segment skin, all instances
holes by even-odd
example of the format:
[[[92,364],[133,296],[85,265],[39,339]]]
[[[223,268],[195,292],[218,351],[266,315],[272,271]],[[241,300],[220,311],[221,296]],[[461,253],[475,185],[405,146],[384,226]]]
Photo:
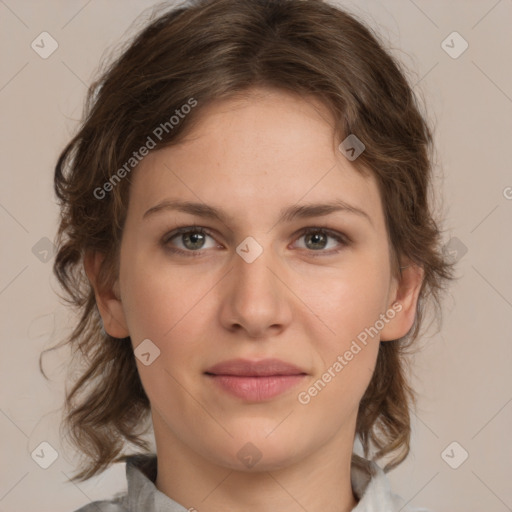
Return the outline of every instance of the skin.
[[[334,140],[330,113],[320,102],[275,90],[251,89],[248,96],[215,102],[203,109],[200,121],[181,144],[150,153],[133,173],[127,217],[122,239],[119,278],[112,290],[102,290],[95,279],[103,255],[89,254],[84,263],[108,334],[119,338],[130,336],[134,349],[147,338],[159,348],[161,354],[147,367],[137,358],[138,371],[150,402],[158,456],[157,488],[184,506],[207,512],[222,510],[338,512],[352,510],[357,502],[350,485],[350,468],[358,406],[374,370],[379,343],[404,336],[412,327],[423,271],[412,264],[398,279],[392,275],[382,202],[373,176],[363,178],[337,148],[341,141]],[[217,362],[239,357],[256,360],[273,356],[301,367],[307,374],[302,384],[268,401],[248,403],[215,387],[202,372]],[[357,335],[377,321],[396,302],[403,308],[306,406],[298,402],[298,393],[308,389],[350,346]],[[280,209],[297,204],[324,203],[341,199],[367,213],[368,217],[340,211],[323,216],[278,222]],[[172,210],[162,210],[143,219],[144,213],[164,199],[178,199],[209,204],[225,212],[226,222]],[[264,251],[250,264],[236,253],[237,246],[250,235]],[[210,234],[192,243],[181,235],[164,240],[176,227],[202,225]],[[327,228],[350,238],[346,246],[331,237],[317,239],[300,234],[304,227]],[[262,458],[250,468],[237,457],[238,451],[250,441]],[[169,246],[188,251],[184,256],[169,252]]]

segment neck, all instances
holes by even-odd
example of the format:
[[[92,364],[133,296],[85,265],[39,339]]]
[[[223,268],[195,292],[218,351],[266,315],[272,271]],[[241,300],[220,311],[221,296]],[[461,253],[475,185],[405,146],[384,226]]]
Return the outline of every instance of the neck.
[[[352,491],[350,472],[353,442],[353,435],[340,435],[310,455],[286,467],[274,468],[262,467],[257,471],[257,466],[245,471],[230,468],[206,459],[170,434],[169,430],[158,415],[153,415],[157,453],[157,477],[155,485],[162,492],[191,511],[204,512],[216,512],[220,510],[229,510],[235,512],[267,512],[270,508],[284,512],[351,512],[358,502]]]

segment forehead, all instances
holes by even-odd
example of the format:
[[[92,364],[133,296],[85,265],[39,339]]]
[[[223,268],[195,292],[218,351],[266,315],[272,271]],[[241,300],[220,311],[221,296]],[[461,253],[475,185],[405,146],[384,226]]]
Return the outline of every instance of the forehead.
[[[165,198],[178,198],[204,202],[241,215],[276,211],[284,205],[341,200],[362,207],[377,221],[382,215],[381,202],[374,176],[362,176],[337,148],[340,142],[334,139],[334,120],[330,112],[320,101],[273,90],[256,90],[240,97],[214,102],[204,107],[192,130],[178,144],[150,153],[139,165],[133,175],[130,207],[137,209],[139,214]]]

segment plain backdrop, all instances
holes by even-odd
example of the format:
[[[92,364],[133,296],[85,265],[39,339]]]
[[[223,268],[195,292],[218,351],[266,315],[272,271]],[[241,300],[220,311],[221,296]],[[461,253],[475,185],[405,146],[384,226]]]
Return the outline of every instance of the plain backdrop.
[[[368,22],[389,44],[391,50],[410,70],[410,79],[434,122],[438,161],[436,171],[440,213],[445,214],[445,250],[458,261],[458,279],[445,300],[443,326],[436,333],[435,324],[423,341],[423,350],[415,357],[413,382],[419,394],[419,407],[413,418],[412,452],[406,461],[389,475],[393,489],[413,505],[427,507],[438,512],[504,512],[512,509],[511,461],[512,401],[511,371],[512,355],[512,157],[510,152],[512,129],[512,0],[447,1],[405,0],[337,2]],[[154,1],[146,0],[32,1],[0,0],[0,65],[1,153],[0,219],[1,240],[0,307],[1,314],[0,403],[0,512],[69,512],[94,499],[109,498],[125,487],[124,465],[116,465],[98,477],[79,485],[68,482],[76,456],[58,437],[67,358],[66,350],[51,353],[44,361],[50,380],[45,380],[38,369],[39,352],[60,340],[73,324],[72,313],[59,301],[57,284],[52,275],[52,241],[56,233],[58,211],[53,193],[53,169],[59,153],[77,128],[87,87],[95,76],[100,59],[109,48],[126,40],[143,24]],[[58,456],[46,470],[36,458],[41,451]],[[45,37],[45,51],[56,50],[44,59],[42,45],[31,47]]]

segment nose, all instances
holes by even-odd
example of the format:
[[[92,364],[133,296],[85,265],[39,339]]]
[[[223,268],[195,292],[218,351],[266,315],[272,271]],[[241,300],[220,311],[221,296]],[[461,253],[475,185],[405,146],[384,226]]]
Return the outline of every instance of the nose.
[[[270,248],[264,248],[263,252],[253,261],[249,262],[237,254],[234,258],[233,267],[224,281],[221,301],[220,316],[222,325],[231,332],[239,331],[240,336],[260,339],[279,334],[290,324],[292,316],[291,293],[285,283],[286,279],[284,270]]]

